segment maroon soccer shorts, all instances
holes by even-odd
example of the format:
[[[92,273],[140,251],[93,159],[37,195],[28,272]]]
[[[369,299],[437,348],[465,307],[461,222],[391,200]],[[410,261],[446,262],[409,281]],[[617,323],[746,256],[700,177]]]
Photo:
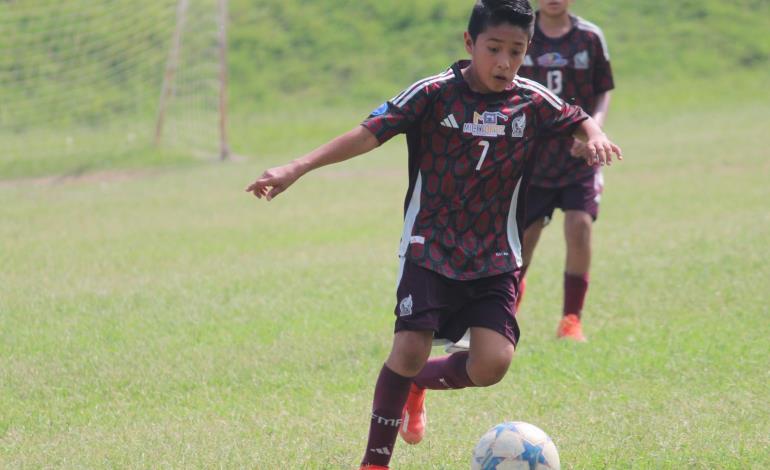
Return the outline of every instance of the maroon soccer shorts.
[[[474,280],[462,281],[451,279],[405,260],[397,289],[397,296],[395,332],[404,331],[434,331],[434,339],[443,338],[456,342],[461,338],[469,327],[484,327],[498,332],[516,346],[520,332],[515,316],[515,301],[518,289],[515,273],[511,272]]]
[[[603,178],[601,172],[597,171],[593,176],[575,182],[563,187],[548,188],[530,185],[527,192],[526,201],[525,228],[540,220],[544,220],[546,225],[550,220],[555,209],[559,207],[562,211],[575,210],[587,212],[594,221],[597,219],[600,199],[603,191]]]

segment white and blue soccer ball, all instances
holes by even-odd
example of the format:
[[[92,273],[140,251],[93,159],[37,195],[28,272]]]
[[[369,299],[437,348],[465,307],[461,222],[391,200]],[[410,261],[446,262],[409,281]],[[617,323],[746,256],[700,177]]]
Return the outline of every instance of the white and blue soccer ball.
[[[474,450],[471,466],[471,470],[541,470],[560,469],[560,462],[557,448],[549,436],[539,428],[531,424],[523,422],[505,422],[490,429],[480,440]]]

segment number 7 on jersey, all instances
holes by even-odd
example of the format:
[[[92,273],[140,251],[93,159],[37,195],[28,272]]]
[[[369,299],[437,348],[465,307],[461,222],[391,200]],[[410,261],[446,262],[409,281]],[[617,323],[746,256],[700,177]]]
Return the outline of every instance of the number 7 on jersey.
[[[482,141],[479,141],[478,145],[483,147],[482,153],[477,165],[475,169],[478,171],[480,170],[482,166],[489,149],[490,145],[489,141],[485,140],[480,140]]]

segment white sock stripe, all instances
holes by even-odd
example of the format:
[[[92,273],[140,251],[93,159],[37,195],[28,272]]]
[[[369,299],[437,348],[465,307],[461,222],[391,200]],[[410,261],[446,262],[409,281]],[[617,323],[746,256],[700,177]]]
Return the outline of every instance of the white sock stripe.
[[[405,104],[415,95],[422,89],[427,86],[443,81],[449,80],[452,76],[445,74],[423,84],[415,88],[406,96],[392,103],[398,107],[401,107]]]
[[[394,104],[399,100],[405,95],[411,91],[416,87],[418,88],[426,82],[437,78],[447,74],[451,69],[439,74],[435,75],[421,79],[414,83],[406,89],[404,90],[390,101]]]

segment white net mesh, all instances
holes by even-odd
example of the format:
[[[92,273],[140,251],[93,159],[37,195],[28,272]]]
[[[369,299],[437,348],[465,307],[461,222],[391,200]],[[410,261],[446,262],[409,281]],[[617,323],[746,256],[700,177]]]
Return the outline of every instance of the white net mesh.
[[[213,156],[219,153],[219,0],[30,0],[18,1],[0,0],[0,172],[22,164],[27,169],[71,169],[117,159],[126,159],[143,150],[153,151],[161,102],[166,102],[160,143],[163,149],[202,156]],[[164,75],[170,91],[161,99]]]

